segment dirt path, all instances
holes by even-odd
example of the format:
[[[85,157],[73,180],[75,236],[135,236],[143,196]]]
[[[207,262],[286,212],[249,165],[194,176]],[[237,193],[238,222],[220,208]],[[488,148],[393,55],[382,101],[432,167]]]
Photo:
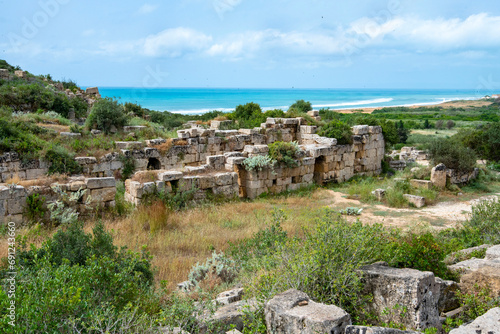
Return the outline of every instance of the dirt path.
[[[347,207],[354,207],[363,208],[363,212],[358,218],[364,222],[373,223],[381,223],[385,225],[401,227],[412,226],[416,224],[429,224],[436,228],[445,228],[454,226],[459,222],[467,219],[473,205],[483,200],[492,200],[499,197],[500,193],[495,195],[483,196],[471,200],[461,201],[452,201],[440,202],[434,205],[419,209],[413,208],[403,208],[405,209],[392,208],[379,204],[368,204],[352,199],[348,199],[345,194],[331,190],[327,190],[329,194],[331,203],[327,206],[337,209],[343,209]],[[355,220],[357,217],[349,217],[348,220]]]

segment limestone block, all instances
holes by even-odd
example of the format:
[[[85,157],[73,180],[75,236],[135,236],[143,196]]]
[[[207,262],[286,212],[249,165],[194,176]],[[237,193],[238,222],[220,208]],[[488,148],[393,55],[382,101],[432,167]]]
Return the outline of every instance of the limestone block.
[[[315,134],[316,132],[317,127],[315,126],[311,126],[301,125],[299,130],[301,134]]]
[[[259,196],[267,190],[261,187],[257,188],[253,188],[245,187],[245,193],[247,198],[252,199],[253,199]]]
[[[225,173],[219,173],[215,174],[215,181],[218,186],[222,186],[229,185],[237,183],[238,182],[234,182],[235,178],[237,181],[237,173],[233,172],[229,172]]]
[[[243,288],[238,288],[226,291],[225,291],[219,294],[216,299],[217,303],[224,305],[227,305],[241,300],[244,290]]]
[[[423,180],[414,179],[410,180],[411,187],[412,186],[416,188],[432,189],[432,182],[427,180]]]
[[[382,201],[385,197],[386,191],[385,189],[378,188],[380,189],[375,189],[375,190],[371,192],[376,197],[378,201]]]
[[[11,197],[11,195],[8,187],[4,186],[0,186],[0,200],[5,200]]]
[[[265,155],[269,153],[269,147],[266,145],[246,145],[244,148],[243,152],[245,152],[249,154],[260,155]]]
[[[85,182],[88,189],[107,188],[112,187],[116,187],[116,182],[114,178],[115,177],[105,177],[103,178],[89,178],[85,179]]]
[[[368,128],[368,132],[371,134],[382,134],[382,130],[381,126],[369,126]]]
[[[81,133],[64,132],[62,132],[61,131],[60,136],[67,137],[75,138],[80,137],[81,137]]]
[[[135,205],[139,205],[141,201],[141,199],[133,196],[130,194],[126,192],[124,195],[125,201],[130,202],[128,203],[133,203]]]
[[[211,317],[211,321],[222,324],[228,327],[231,327],[239,331],[243,331],[244,322],[243,322],[245,311],[255,311],[257,306],[256,300],[246,300],[244,301],[240,301],[223,306],[216,311]],[[202,327],[201,332],[206,334],[207,330]]]
[[[115,199],[116,189],[115,187],[111,187],[109,188],[105,188],[93,189],[90,191],[91,201],[93,203],[100,203],[104,204],[104,202],[114,201]]]
[[[462,290],[466,293],[473,293],[476,285],[482,288],[486,288],[490,289],[491,293],[494,297],[500,297],[500,261],[488,261],[481,267],[473,271],[461,276],[460,282],[460,286]]]
[[[304,182],[309,183],[313,181],[314,175],[313,173],[308,173],[310,174],[304,174],[302,177],[302,182]]]
[[[288,185],[292,183],[292,177],[287,177],[285,178],[280,178],[276,180],[276,185],[280,186],[284,186]]]
[[[80,189],[86,189],[87,187],[85,182],[83,181],[78,181],[70,183],[69,182],[69,187],[68,187],[70,191],[75,192],[79,190]]]
[[[81,165],[85,165],[96,164],[97,163],[97,159],[94,157],[75,157],[75,161],[79,164]]]
[[[357,125],[352,127],[352,131],[354,135],[361,135],[368,134],[369,132],[369,126],[365,125]]]
[[[269,333],[282,334],[294,333],[301,334],[326,333],[333,334],[343,334],[346,327],[351,324],[350,315],[339,307],[332,305],[326,305],[315,302],[309,299],[308,295],[298,290],[290,289],[276,296],[267,302],[264,310],[267,329]]]
[[[363,277],[365,284],[365,294],[373,294],[373,301],[367,304],[367,309],[380,317],[380,321],[387,322],[397,319],[408,328],[420,330],[431,327],[440,327],[438,308],[439,296],[439,287],[432,272],[423,272],[412,269],[398,269],[389,267],[383,264],[374,264],[368,266],[362,267]],[[403,307],[406,307],[406,313],[403,317]]]
[[[206,189],[213,188],[215,185],[216,187],[215,177],[211,175],[203,175],[199,176],[199,185],[200,189]]]
[[[432,168],[431,173],[431,181],[433,185],[443,190],[446,186],[446,167],[444,164],[440,164]]]
[[[199,188],[199,177],[197,176],[185,176],[180,180],[179,181],[179,191],[183,192],[193,190]]]
[[[346,327],[345,334],[420,334],[421,332],[412,331],[408,330],[401,330],[392,328],[376,327],[370,327],[355,325],[351,325]]]
[[[213,156],[208,156],[206,159],[206,163],[211,167],[217,170],[221,169],[224,167],[226,159],[224,155],[217,155]]]
[[[232,185],[228,185],[224,186],[214,187],[213,190],[214,195],[221,195],[225,197],[226,198],[231,198],[238,195],[239,191],[239,186],[236,184]]]
[[[26,197],[14,197],[16,198],[11,198],[6,200],[7,202],[7,206],[8,214],[12,215],[21,214],[23,213],[26,203]]]
[[[117,149],[134,150],[134,149],[137,150],[141,149],[144,145],[142,142],[136,141],[128,141],[124,142],[116,141],[115,144]]]
[[[436,276],[436,282],[440,289],[438,305],[439,314],[448,312],[458,308],[460,305],[459,301],[456,295],[456,293],[460,291],[459,285],[455,282],[450,280],[444,280]]]
[[[500,259],[500,245],[497,245],[490,247],[486,250],[485,259],[487,260],[491,260]]]
[[[183,177],[183,173],[178,171],[166,171],[168,172],[159,173],[158,177],[159,179],[160,180],[168,182],[178,180],[182,178]]]
[[[459,328],[451,330],[448,334],[469,334],[473,333],[484,334],[496,334],[500,333],[500,306],[495,308],[491,309],[483,315],[475,319],[472,323],[465,325],[460,326]]]
[[[418,208],[425,206],[425,197],[407,194],[402,195],[408,200],[408,202]]]

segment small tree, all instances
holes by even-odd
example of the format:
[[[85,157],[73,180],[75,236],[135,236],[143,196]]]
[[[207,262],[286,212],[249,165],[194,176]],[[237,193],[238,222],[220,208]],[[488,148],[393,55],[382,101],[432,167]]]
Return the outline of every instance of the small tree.
[[[451,129],[455,126],[455,122],[452,120],[448,120],[446,124],[447,129]]]
[[[461,172],[468,172],[473,170],[475,166],[477,157],[475,153],[472,149],[463,146],[463,144],[459,141],[450,138],[446,139],[437,139],[430,143],[429,151],[430,157],[434,165],[442,163],[447,167],[451,169],[455,169]]]
[[[444,124],[444,121],[442,120],[438,120],[435,124],[436,129],[442,129]]]
[[[336,138],[339,145],[352,144],[352,131],[351,127],[347,124],[337,120],[333,120],[322,128],[318,133],[321,136],[332,138]]]
[[[309,101],[305,101],[302,99],[297,101],[291,105],[289,109],[294,109],[298,110],[302,112],[307,112],[311,110],[312,110],[312,106],[310,102]]]
[[[123,127],[126,123],[127,119],[122,105],[118,104],[118,102],[110,98],[105,98],[97,101],[94,105],[86,121],[86,127],[89,129],[93,129],[93,128],[101,130],[109,134],[114,126],[118,129]]]
[[[431,127],[428,119],[425,119],[424,123],[424,127],[425,129],[429,129]]]

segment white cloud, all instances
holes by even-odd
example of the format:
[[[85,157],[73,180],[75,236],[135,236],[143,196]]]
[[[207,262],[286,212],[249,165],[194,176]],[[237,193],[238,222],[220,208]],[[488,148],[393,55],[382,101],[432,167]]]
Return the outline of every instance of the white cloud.
[[[158,8],[158,5],[153,5],[146,3],[139,8],[138,12],[141,14],[148,14],[152,12]]]
[[[142,53],[147,56],[164,56],[177,57],[188,52],[202,51],[208,48],[212,41],[212,37],[210,36],[192,29],[179,27],[179,28],[167,29],[157,34],[146,37],[143,43]]]

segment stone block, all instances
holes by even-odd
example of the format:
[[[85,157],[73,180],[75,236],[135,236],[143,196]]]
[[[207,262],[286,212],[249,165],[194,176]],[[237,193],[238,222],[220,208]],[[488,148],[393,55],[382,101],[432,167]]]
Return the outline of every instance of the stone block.
[[[446,186],[447,175],[446,174],[446,166],[442,163],[432,168],[431,173],[431,181],[433,185],[443,190]]]
[[[219,294],[216,299],[217,303],[224,305],[227,305],[241,300],[243,293],[244,289],[242,288],[237,288],[231,290],[225,291]]]
[[[496,334],[500,333],[500,306],[495,308],[491,309],[483,315],[475,319],[473,322],[466,325],[463,325],[456,329],[451,330],[448,334]]]
[[[415,187],[416,188],[432,189],[432,187],[433,185],[431,181],[425,180],[412,179],[410,182],[411,186]]]
[[[357,125],[352,127],[352,131],[354,135],[361,135],[368,134],[369,132],[369,126],[365,125]]]
[[[300,128],[300,133],[303,134],[315,134],[316,132],[317,127],[315,126],[311,126],[301,125]]]
[[[6,200],[7,202],[7,210],[10,215],[22,214],[26,205],[26,197],[17,197],[15,198],[11,198]]]
[[[252,312],[256,310],[257,306],[256,301],[252,300],[246,300],[244,301],[240,301],[226,305],[218,309],[211,317],[211,321],[222,324],[228,327],[241,331],[243,330],[244,322],[243,322],[245,311],[249,311]],[[202,334],[207,332],[206,328],[201,328]]]
[[[448,312],[458,308],[460,305],[459,301],[456,295],[456,293],[460,291],[459,285],[455,282],[450,280],[444,280],[436,276],[436,282],[439,286],[440,290],[439,296],[438,309],[440,314]]]
[[[89,178],[85,179],[85,184],[86,182],[87,189],[92,189],[103,188],[116,187],[116,180],[112,177],[104,177],[102,178]]]
[[[363,279],[365,283],[364,293],[373,295],[373,301],[367,304],[367,311],[372,312],[382,321],[387,323],[391,321],[397,320],[408,328],[419,330],[431,327],[440,327],[438,308],[440,286],[436,282],[433,272],[423,272],[412,269],[398,269],[389,267],[379,263],[362,267]],[[406,313],[402,312],[405,307]]]
[[[460,286],[464,293],[474,293],[476,289],[475,287],[478,286],[481,288],[485,288],[489,289],[492,296],[497,298],[500,297],[500,262],[491,261],[478,269],[461,276],[460,282]]]
[[[245,152],[249,154],[260,155],[265,155],[269,153],[269,147],[266,145],[246,145],[243,150],[243,152]]]
[[[83,181],[75,181],[77,182],[72,182],[68,184],[68,189],[73,192],[75,192],[79,190],[80,189],[86,189],[87,187],[85,182]]]
[[[403,196],[407,199],[409,203],[413,205],[417,208],[421,208],[421,207],[425,206],[425,198],[421,196],[419,196],[408,194],[404,194]]]
[[[228,172],[226,173],[218,173],[214,175],[216,184],[219,186],[231,185],[236,183],[237,185],[237,182],[234,182],[236,176],[236,181],[237,179],[237,173],[233,172]]]
[[[224,155],[216,155],[214,156],[208,156],[206,159],[206,163],[211,167],[217,170],[221,169],[224,167],[226,158],[225,157]]]
[[[490,247],[486,250],[485,259],[487,260],[491,260],[500,259],[500,245],[497,245]]]
[[[295,333],[300,334],[327,333],[332,334],[343,334],[347,326],[351,324],[351,319],[349,314],[337,306],[320,304],[309,299],[308,295],[298,290],[290,289],[274,297],[266,303],[264,312],[268,333],[281,334]]]
[[[375,190],[371,192],[376,197],[378,201],[382,201],[385,197],[386,191],[387,190],[383,189],[378,188],[380,189],[375,189]]]
[[[183,177],[183,173],[178,171],[169,171],[165,172],[159,173],[158,177],[160,180],[168,182],[178,180],[182,178]]]
[[[420,334],[421,332],[412,331],[408,330],[401,330],[392,328],[376,327],[371,327],[355,325],[351,325],[346,327],[345,334]]]
[[[100,203],[104,204],[104,202],[114,201],[115,199],[116,190],[115,186],[110,188],[105,188],[93,189],[90,191],[91,201],[93,203]]]
[[[85,165],[96,164],[97,163],[97,159],[94,157],[75,157],[75,161],[79,164],[81,165]]]

